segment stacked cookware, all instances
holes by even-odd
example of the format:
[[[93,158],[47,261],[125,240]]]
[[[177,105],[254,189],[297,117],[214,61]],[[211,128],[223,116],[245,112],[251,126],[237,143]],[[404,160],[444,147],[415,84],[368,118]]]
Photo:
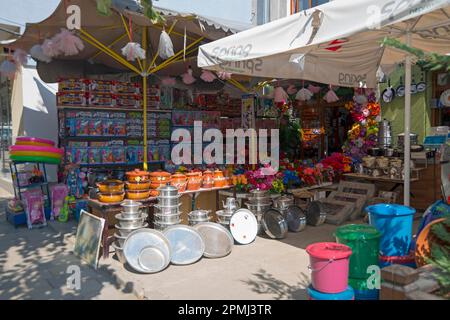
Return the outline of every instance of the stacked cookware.
[[[264,213],[271,208],[272,204],[272,199],[267,191],[263,190],[250,190],[251,195],[248,199],[249,201],[245,203],[248,209],[256,216],[258,223],[258,235],[261,234],[263,230],[262,225],[262,218]]]
[[[385,119],[380,122],[379,121],[378,134],[378,145],[381,149],[385,149],[393,147],[392,146],[392,131],[390,123],[388,120]]]
[[[288,226],[288,230],[292,232],[299,232],[304,230],[306,226],[306,216],[303,209],[298,206],[294,204],[295,202],[294,196],[290,195],[283,195],[274,200],[273,207],[281,212],[286,220]]]
[[[223,210],[220,210],[216,211],[217,221],[220,224],[226,228],[229,229],[229,225],[230,223],[231,217],[234,213],[239,207],[235,198],[231,197],[228,197],[223,204]]]
[[[154,228],[161,231],[172,225],[178,224],[181,222],[180,215],[180,208],[181,204],[179,200],[180,196],[178,189],[174,186],[166,185],[158,188],[159,194],[157,198],[158,203],[154,205]]]
[[[148,223],[146,222],[147,214],[142,212],[141,207],[142,207],[142,203],[131,200],[125,200],[121,205],[123,209],[121,213],[115,215],[117,222],[115,227],[117,231],[114,235],[116,240],[113,245],[115,249],[118,258],[123,264],[125,261],[123,254],[123,245],[128,235],[135,230],[143,228],[148,227]]]
[[[210,211],[208,210],[193,210],[195,211],[191,211],[188,215],[188,221],[190,226],[193,226],[199,223],[208,222],[209,222],[210,218],[209,213],[210,215]]]

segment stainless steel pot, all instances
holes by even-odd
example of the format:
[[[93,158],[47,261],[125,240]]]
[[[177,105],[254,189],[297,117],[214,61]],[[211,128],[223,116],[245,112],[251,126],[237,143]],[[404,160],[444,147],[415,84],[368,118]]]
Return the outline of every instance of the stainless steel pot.
[[[292,205],[294,205],[294,198],[293,196],[289,196],[285,195],[277,198],[273,203],[274,208],[281,209],[285,209]]]
[[[123,236],[118,235],[120,234],[115,233],[114,236],[116,240],[116,243],[118,243],[119,247],[122,248],[125,241],[127,237]]]
[[[268,191],[264,190],[255,189],[250,191],[251,197],[259,199],[259,198],[263,198],[268,196]]]
[[[229,213],[224,210],[218,210],[217,212],[216,210],[216,214],[218,222],[221,223],[229,224],[232,214]]]
[[[288,208],[287,209],[285,215],[287,222],[289,231],[294,232],[298,232],[303,231],[306,227],[306,217],[303,210],[298,206],[294,205],[293,205]]]
[[[132,200],[126,200],[121,203],[122,209],[123,207],[123,212],[122,212],[124,216],[131,216],[139,214],[142,206],[142,203]]]
[[[126,259],[124,254],[123,251],[122,247],[117,245],[118,244],[113,243],[112,246],[114,248],[115,252],[117,258],[120,263],[124,264],[126,263]]]
[[[118,222],[119,227],[130,228],[134,228],[141,227],[143,224],[148,215],[146,214],[142,214],[136,218],[133,218],[123,217],[122,214],[116,214],[115,217]]]
[[[154,228],[157,230],[164,230],[168,227],[174,225],[182,223],[180,218],[177,222],[173,223],[156,222],[155,220],[154,224]]]
[[[188,215],[189,220],[194,221],[208,221],[210,212],[209,210],[193,210],[195,211],[191,211]]]
[[[174,214],[179,213],[180,210],[179,209],[181,205],[182,204],[177,204],[179,205],[171,206],[164,206],[154,205],[154,209],[155,214]]]
[[[230,197],[229,197],[225,200],[227,201],[223,201],[223,205],[224,209],[230,212],[233,212],[237,210],[239,206],[236,200],[236,198]]]
[[[143,228],[147,228],[148,227],[148,223],[144,223],[142,226],[138,227],[134,227],[130,228],[122,227],[118,225],[115,225],[115,230],[116,228],[119,232],[119,235],[123,237],[127,237],[129,234],[135,230]]]
[[[178,188],[177,188],[173,186],[167,185],[160,187],[157,189],[159,192],[159,197],[171,197],[179,195]]]
[[[178,213],[176,214],[154,214],[154,222],[169,223],[179,223],[180,219],[180,214]]]
[[[179,198],[180,200],[180,195],[176,195],[178,196],[162,197],[157,197],[159,207],[160,206],[172,206],[177,205],[180,203]]]
[[[245,204],[249,210],[253,212],[254,213],[261,213],[267,210],[271,207],[271,202],[246,202]]]
[[[326,214],[327,213],[322,210],[322,206],[319,201],[311,201],[308,205],[305,213],[306,217],[306,221],[308,225],[316,226],[320,225],[324,223],[326,218]]]
[[[275,209],[270,209],[263,214],[262,221],[262,225],[266,234],[271,238],[276,239],[281,239],[286,237],[288,231],[288,227],[287,222],[282,213]]]

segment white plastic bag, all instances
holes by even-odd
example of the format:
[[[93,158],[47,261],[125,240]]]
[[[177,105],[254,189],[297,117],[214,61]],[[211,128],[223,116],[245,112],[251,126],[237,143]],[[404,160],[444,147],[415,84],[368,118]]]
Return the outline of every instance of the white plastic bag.
[[[174,55],[173,44],[169,35],[164,30],[161,32],[159,44],[158,51],[160,57],[165,60],[173,56]]]

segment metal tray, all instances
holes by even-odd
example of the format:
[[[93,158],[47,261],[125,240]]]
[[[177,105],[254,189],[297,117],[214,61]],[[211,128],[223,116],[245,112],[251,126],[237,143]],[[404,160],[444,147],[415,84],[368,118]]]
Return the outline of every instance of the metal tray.
[[[127,238],[123,247],[123,252],[128,265],[137,272],[146,273],[153,273],[162,271],[168,266],[171,260],[171,249],[170,244],[164,234],[156,230],[150,229],[139,229],[132,232]]]
[[[186,265],[194,263],[200,259],[203,255],[205,250],[205,244],[202,237],[198,231],[192,227],[184,225],[175,225],[166,228],[163,233],[169,241],[171,245],[172,254],[171,263],[178,265]]]
[[[275,209],[270,209],[263,214],[262,221],[262,225],[265,232],[270,238],[277,239],[281,239],[287,236],[288,228],[287,222],[282,213]]]
[[[220,258],[228,255],[232,250],[234,244],[234,240],[232,235],[226,228],[219,224],[211,222],[205,222],[194,225],[194,227],[201,235],[205,243],[205,247],[204,256],[208,258]]]
[[[231,234],[237,243],[245,245],[253,242],[256,238],[258,231],[258,222],[254,214],[250,210],[246,209],[238,209],[233,215],[230,220],[230,225],[229,223]]]

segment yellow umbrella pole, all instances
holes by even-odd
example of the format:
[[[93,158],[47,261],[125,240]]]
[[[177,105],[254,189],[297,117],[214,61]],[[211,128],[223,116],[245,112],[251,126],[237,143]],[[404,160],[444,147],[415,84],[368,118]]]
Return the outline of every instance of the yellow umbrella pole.
[[[144,153],[144,161],[143,166],[144,170],[148,170],[148,153],[147,130],[147,76],[149,76],[145,72],[147,65],[147,29],[144,25],[142,33],[142,46],[146,52],[146,56],[143,62],[143,70],[142,74],[143,80],[143,127],[144,133],[143,132]]]

